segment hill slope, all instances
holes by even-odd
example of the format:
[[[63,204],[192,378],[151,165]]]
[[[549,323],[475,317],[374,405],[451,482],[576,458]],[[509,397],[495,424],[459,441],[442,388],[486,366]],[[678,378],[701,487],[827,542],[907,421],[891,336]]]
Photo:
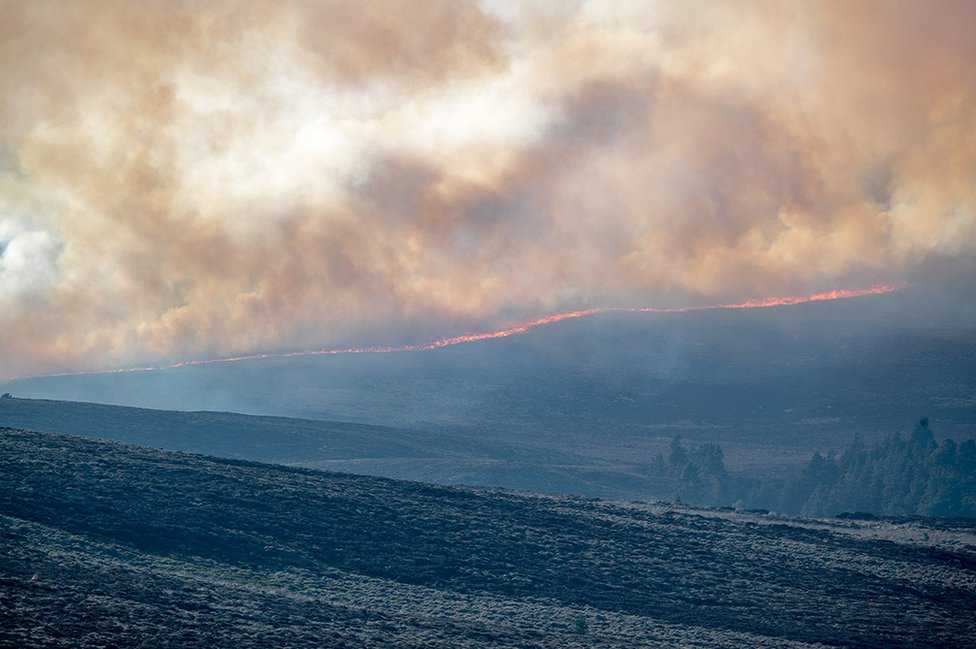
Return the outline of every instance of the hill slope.
[[[283,464],[360,459],[472,457],[490,459],[507,459],[517,456],[530,460],[565,459],[570,456],[553,451],[546,454],[530,447],[463,439],[448,435],[396,428],[330,421],[203,411],[192,412],[157,410],[90,403],[10,398],[0,399],[0,425],[36,430],[98,437],[173,450]]]
[[[648,475],[641,466],[618,462],[607,462],[526,442],[500,440],[493,435],[472,436],[339,422],[218,412],[192,412],[166,411],[88,403],[11,398],[0,399],[0,426],[97,437],[169,450],[272,463],[335,470],[436,483],[502,487],[544,492],[577,493],[601,497],[638,498],[651,494],[670,495],[673,489],[661,479]]]
[[[722,444],[731,469],[776,472],[807,460],[813,451],[841,450],[857,434],[866,442],[878,441],[928,415],[937,434],[956,439],[972,438],[976,411],[976,328],[971,298],[943,303],[920,288],[889,295],[770,309],[662,314],[606,314],[539,327],[521,335],[422,352],[303,357],[187,367],[157,372],[15,380],[2,389],[20,396],[106,402],[161,408],[220,410],[347,421],[461,434],[480,441],[531,441],[534,445],[608,461],[647,461],[673,437]]]
[[[976,529],[959,524],[872,522],[827,523],[428,485],[186,455],[82,438],[5,429],[0,434],[0,644],[98,646],[149,641],[155,646],[430,646],[809,646],[964,647],[976,636]]]

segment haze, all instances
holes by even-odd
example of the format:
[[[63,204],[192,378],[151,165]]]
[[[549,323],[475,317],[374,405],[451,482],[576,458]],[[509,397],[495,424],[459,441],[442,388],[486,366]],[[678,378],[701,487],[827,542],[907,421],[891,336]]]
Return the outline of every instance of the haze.
[[[0,2],[0,376],[11,376],[172,363],[180,360],[325,347],[413,344],[577,309],[715,304],[909,282],[925,295],[952,301],[950,286],[968,286],[976,247],[976,94],[976,7],[970,2],[642,2],[383,2]]]
[[[976,2],[969,0],[0,0],[0,646],[145,647],[669,647],[970,649],[976,635]]]

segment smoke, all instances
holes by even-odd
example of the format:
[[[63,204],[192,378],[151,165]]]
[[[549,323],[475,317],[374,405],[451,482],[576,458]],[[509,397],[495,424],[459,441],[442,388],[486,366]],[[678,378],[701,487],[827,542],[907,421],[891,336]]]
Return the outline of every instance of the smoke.
[[[529,2],[164,2],[0,0],[0,350],[5,375],[311,346],[409,342],[557,311],[608,305],[662,305],[725,302],[923,278],[930,264],[971,269],[976,245],[976,6],[969,2],[697,2],[677,3]]]

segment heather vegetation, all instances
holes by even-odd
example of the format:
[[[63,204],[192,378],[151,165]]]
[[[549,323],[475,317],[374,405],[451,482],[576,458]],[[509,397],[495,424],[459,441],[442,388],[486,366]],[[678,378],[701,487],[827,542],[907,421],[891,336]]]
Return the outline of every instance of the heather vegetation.
[[[928,520],[816,521],[652,503],[630,503],[440,486],[182,454],[78,437],[0,429],[0,647],[94,647],[118,646],[187,647],[635,647],[969,647],[976,632],[976,529],[972,522]]]

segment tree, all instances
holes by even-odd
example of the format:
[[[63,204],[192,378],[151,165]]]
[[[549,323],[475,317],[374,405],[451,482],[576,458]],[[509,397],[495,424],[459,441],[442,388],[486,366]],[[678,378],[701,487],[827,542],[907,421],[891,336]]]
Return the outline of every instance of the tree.
[[[687,463],[688,457],[688,451],[682,444],[680,436],[675,436],[670,443],[669,464],[673,472],[679,474],[684,468]]]

